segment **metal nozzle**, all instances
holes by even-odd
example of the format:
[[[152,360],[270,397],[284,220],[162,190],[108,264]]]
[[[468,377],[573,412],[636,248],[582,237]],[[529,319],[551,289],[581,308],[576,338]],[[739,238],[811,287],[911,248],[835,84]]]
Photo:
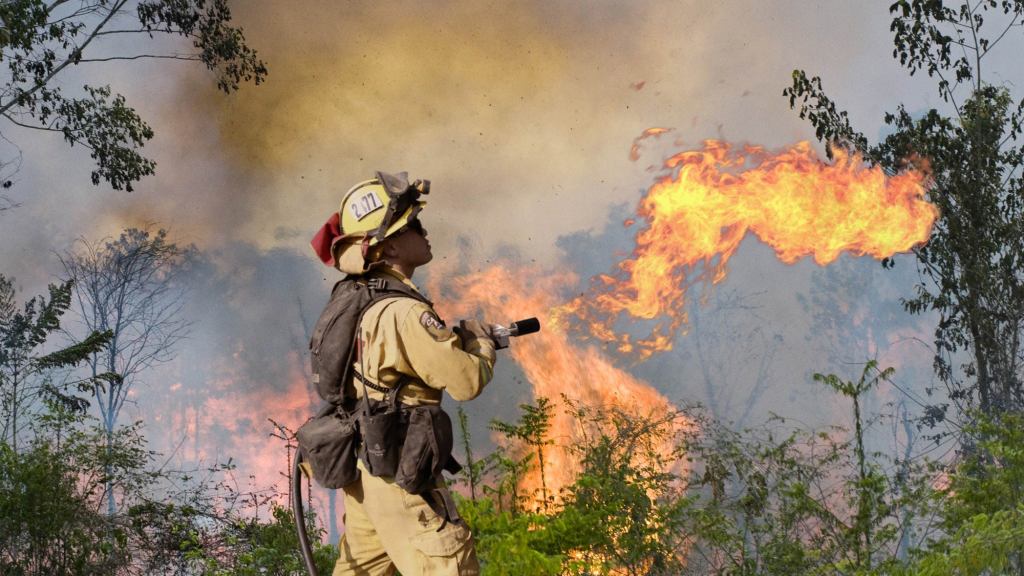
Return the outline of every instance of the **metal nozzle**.
[[[492,337],[495,342],[497,350],[509,347],[509,337],[516,337],[534,333],[540,331],[540,325],[539,321],[536,317],[515,321],[508,327],[495,325],[492,330]]]

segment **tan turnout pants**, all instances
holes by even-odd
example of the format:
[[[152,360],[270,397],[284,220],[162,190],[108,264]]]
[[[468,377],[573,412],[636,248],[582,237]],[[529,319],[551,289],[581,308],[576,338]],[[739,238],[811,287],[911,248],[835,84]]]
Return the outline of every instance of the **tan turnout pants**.
[[[361,480],[344,489],[345,515],[345,531],[339,543],[340,554],[332,576],[391,576],[398,570],[404,576],[475,576],[479,574],[479,566],[471,534],[464,524],[445,523],[430,507],[422,497],[409,494],[396,485],[391,479],[371,476],[359,461]]]

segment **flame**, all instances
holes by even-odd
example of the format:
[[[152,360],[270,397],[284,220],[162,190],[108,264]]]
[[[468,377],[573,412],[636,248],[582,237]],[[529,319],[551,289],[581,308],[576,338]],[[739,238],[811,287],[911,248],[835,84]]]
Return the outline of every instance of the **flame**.
[[[261,496],[260,505],[250,512],[259,515],[267,512],[269,503],[287,507],[290,488],[287,481],[289,463],[284,441],[270,435],[276,432],[269,418],[293,432],[313,414],[319,402],[304,370],[307,360],[296,350],[279,359],[286,367],[286,382],[254,382],[246,372],[240,353],[242,344],[238,344],[233,351],[211,359],[210,377],[198,387],[174,385],[160,398],[161,410],[154,418],[154,430],[166,445],[160,446],[185,466],[206,466],[230,460],[235,467],[224,480],[241,492],[254,492]],[[327,524],[326,491],[316,488],[314,492],[314,505],[322,523]]]
[[[596,277],[589,292],[560,305],[555,296],[574,285],[575,276],[506,263],[461,276],[450,269],[434,275],[430,294],[458,294],[458,300],[442,300],[441,308],[452,317],[519,318],[547,310],[547,321],[543,332],[518,341],[510,348],[513,359],[521,366],[536,395],[557,399],[562,393],[572,400],[649,414],[663,414],[673,409],[670,402],[647,384],[620,370],[594,346],[584,346],[566,331],[572,316],[582,321],[581,337],[612,344],[620,353],[644,359],[657,352],[667,351],[686,322],[687,292],[695,283],[716,284],[725,278],[728,261],[749,231],[771,247],[785,264],[810,255],[820,265],[829,264],[843,252],[886,258],[927,240],[938,210],[924,199],[925,173],[915,170],[889,177],[879,169],[867,167],[859,156],[838,150],[834,163],[822,163],[806,141],[774,154],[754,145],[738,149],[723,141],[707,141],[701,149],[677,153],[664,163],[669,175],[657,180],[642,199],[635,215],[647,224],[637,235],[634,255],[620,262],[613,273]],[[550,494],[571,483],[578,471],[565,451],[547,455],[544,482]],[[581,434],[570,416],[555,411],[549,438],[555,445],[568,446]],[[656,322],[649,336],[636,340],[618,325],[621,319],[642,319]],[[670,131],[651,127],[633,142],[630,158],[638,156],[640,142]],[[536,468],[523,484],[529,494],[541,487],[540,471]],[[528,288],[521,283],[525,277],[533,280]]]
[[[444,315],[451,318],[482,316],[488,319],[507,318],[518,319],[540,314],[543,327],[540,332],[516,340],[508,351],[521,368],[533,389],[534,397],[543,396],[556,401],[562,396],[591,406],[612,407],[643,415],[663,415],[675,409],[668,400],[648,384],[615,367],[609,359],[593,346],[581,347],[563,330],[542,316],[557,309],[556,295],[575,284],[575,275],[549,271],[534,267],[519,267],[507,261],[474,273],[459,274],[434,268],[430,277],[429,294],[457,294],[457,299],[441,298],[438,307]],[[575,444],[581,437],[577,422],[558,406],[553,413],[548,437],[555,449],[545,451],[544,479],[537,466],[522,480],[521,489],[528,495],[541,495],[542,481],[549,495],[554,495],[574,481],[579,471],[570,453],[564,448]],[[661,448],[663,454],[671,453],[672,446],[667,444]],[[531,279],[529,287],[523,285],[523,279]]]
[[[701,149],[677,153],[664,163],[669,175],[657,180],[640,202],[636,215],[648,224],[637,234],[634,255],[618,263],[613,273],[596,277],[588,293],[563,306],[555,316],[560,323],[573,318],[581,320],[590,337],[614,346],[621,354],[643,359],[672,348],[672,342],[687,320],[687,289],[697,283],[716,284],[726,277],[727,263],[749,231],[775,250],[779,259],[788,264],[810,255],[820,266],[834,261],[842,252],[886,258],[927,241],[939,211],[924,199],[926,173],[914,169],[888,178],[879,167],[867,167],[860,156],[837,150],[834,163],[822,162],[806,141],[774,154],[754,145],[736,149],[727,142],[708,140]],[[634,341],[630,334],[615,327],[623,316],[655,322],[648,336]],[[652,135],[649,129],[640,138]]]
[[[647,139],[657,137],[661,135],[672,131],[671,128],[652,127],[645,130],[641,133],[641,135],[634,139],[630,150],[629,157],[630,161],[637,161],[640,157],[640,144]]]

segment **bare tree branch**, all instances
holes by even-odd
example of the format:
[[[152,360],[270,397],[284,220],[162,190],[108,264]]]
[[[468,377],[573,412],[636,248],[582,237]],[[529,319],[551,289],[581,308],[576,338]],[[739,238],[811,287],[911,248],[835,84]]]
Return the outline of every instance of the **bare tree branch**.
[[[141,381],[141,376],[147,369],[171,359],[176,345],[187,336],[190,326],[181,316],[185,296],[184,287],[177,281],[188,251],[168,241],[165,230],[153,231],[148,227],[144,229],[127,229],[116,239],[106,239],[93,243],[80,239],[76,248],[61,256],[66,275],[76,280],[75,296],[80,319],[87,330],[112,330],[112,337],[107,349],[91,358],[91,371],[94,377],[101,372],[117,373],[122,377],[94,395],[108,436],[113,434],[120,412],[127,401],[130,390]],[[114,501],[111,493],[108,497],[108,512],[114,512]]]
[[[80,60],[81,63],[96,62],[106,62],[122,60],[157,59],[162,59],[186,61],[201,61],[200,57],[196,55],[176,54],[171,55],[149,54],[141,54],[130,56],[116,56],[101,58],[84,59]]]

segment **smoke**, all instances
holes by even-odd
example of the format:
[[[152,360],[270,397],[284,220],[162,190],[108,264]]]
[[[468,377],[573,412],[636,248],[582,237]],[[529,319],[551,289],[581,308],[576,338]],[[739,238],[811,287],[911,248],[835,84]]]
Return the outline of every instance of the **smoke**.
[[[439,263],[448,259],[477,270],[499,253],[587,277],[604,272],[632,248],[632,232],[621,226],[655,176],[647,170],[677,148],[713,136],[777,147],[812,137],[781,96],[794,67],[821,74],[829,91],[869,135],[881,130],[881,111],[901,99],[912,109],[929,104],[925,79],[908,82],[890,57],[886,5],[724,2],[709,4],[653,1],[565,3],[540,2],[287,2],[276,0],[233,4],[235,17],[271,69],[267,83],[227,96],[216,92],[206,70],[144,61],[101,68],[93,84],[111,83],[152,124],[158,135],[145,150],[158,161],[157,174],[128,194],[90,186],[88,153],[66,149],[58,138],[16,133],[26,159],[10,197],[25,206],[0,214],[1,272],[15,276],[31,295],[60,273],[53,252],[69,248],[76,237],[99,238],[152,221],[169,228],[178,243],[195,243],[205,256],[194,272],[189,313],[193,332],[176,357],[141,385],[123,420],[146,418],[154,444],[189,461],[232,456],[266,484],[278,481],[286,456],[265,417],[295,427],[316,402],[309,387],[303,391],[305,339],[336,275],[314,259],[306,243],[351,185],[383,169],[434,181],[424,216]],[[856,373],[840,361],[824,366],[812,318],[796,295],[809,293],[817,267],[808,261],[785,267],[765,248],[748,239],[733,257],[730,280],[688,314],[697,321],[675,350],[629,370],[668,398],[711,402],[725,419],[755,421],[768,412],[828,417],[808,382],[809,373],[833,368]],[[513,363],[500,360],[494,384],[468,408],[477,440],[491,416],[511,420],[515,404],[530,398]],[[861,317],[909,290],[907,275],[888,291],[844,294],[844,302],[860,303]],[[635,161],[629,159],[635,138],[650,127],[673,128],[670,134],[643,142]],[[893,340],[872,328],[877,349]],[[842,320],[845,303],[836,302],[829,311]]]
[[[217,92],[207,71],[181,63],[134,62],[90,68],[87,79],[94,84],[111,83],[154,127],[158,136],[145,148],[158,162],[157,175],[140,183],[131,195],[88,185],[89,158],[81,151],[67,151],[60,139],[21,133],[26,162],[12,199],[24,203],[25,222],[7,217],[1,232],[19,278],[34,272],[28,262],[83,235],[91,238],[114,235],[126,226],[156,221],[205,249],[242,241],[263,249],[287,247],[307,254],[306,240],[337,206],[344,191],[376,170],[406,171],[435,183],[425,217],[439,255],[454,255],[458,238],[466,236],[486,250],[508,242],[547,264],[557,262],[556,240],[564,234],[603,227],[609,206],[632,202],[651,179],[645,168],[661,159],[654,154],[637,163],[628,160],[633,139],[650,126],[674,127],[673,137],[692,144],[714,135],[776,147],[809,137],[809,132],[780,95],[794,66],[822,71],[858,125],[880,126],[880,98],[870,85],[892,85],[900,73],[888,56],[884,7],[868,12],[852,4],[811,11],[800,3],[765,6],[736,1],[714,5],[654,1],[569,3],[529,2],[360,2],[249,2],[232,5],[235,18],[271,68],[267,83],[228,96]]]
[[[201,237],[226,237],[263,247],[284,246],[302,250],[309,235],[335,208],[346,189],[378,170],[405,171],[435,183],[424,218],[440,255],[452,255],[459,237],[470,237],[487,250],[508,242],[549,263],[557,261],[556,239],[565,233],[603,225],[609,204],[627,201],[649,184],[648,162],[629,162],[633,138],[654,124],[673,127],[678,138],[692,143],[720,133],[770,146],[786,144],[806,135],[806,126],[789,111],[780,93],[794,65],[825,65],[814,42],[826,40],[812,21],[821,16],[787,6],[758,15],[747,3],[725,3],[711,11],[706,6],[659,2],[564,4],[541,2],[388,2],[305,2],[301,10],[286,2],[235,5],[235,16],[268,59],[272,71],[265,85],[227,97],[214,92],[204,74],[188,74],[174,106],[162,112],[164,123],[190,127],[177,152],[187,158],[214,159],[220,171],[199,164],[198,174],[214,176],[209,182],[168,190],[161,195],[180,209],[191,206],[188,224]],[[791,34],[781,43],[778,25],[805,29],[803,49]],[[838,37],[854,42],[854,31],[869,24],[861,17],[844,26]],[[841,20],[841,7],[826,17]]]

